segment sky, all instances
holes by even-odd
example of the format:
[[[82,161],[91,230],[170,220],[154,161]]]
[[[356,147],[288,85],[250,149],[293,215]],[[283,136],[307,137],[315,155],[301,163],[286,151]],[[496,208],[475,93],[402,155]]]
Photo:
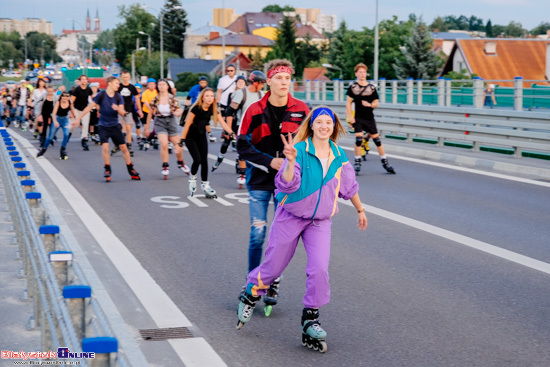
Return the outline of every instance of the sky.
[[[379,20],[390,19],[395,15],[401,20],[407,20],[410,13],[422,16],[424,21],[429,24],[438,16],[452,15],[457,16],[464,15],[468,17],[473,15],[486,21],[490,19],[493,24],[507,25],[512,21],[521,23],[523,27],[529,30],[544,22],[550,22],[550,0],[435,0],[379,0]],[[72,23],[68,19],[75,19],[75,29],[85,24],[86,12],[89,8],[92,19],[99,10],[102,29],[113,28],[122,21],[118,18],[118,6],[138,3],[150,6],[150,12],[156,15],[164,3],[163,0],[25,0],[0,0],[0,18],[9,18],[22,19],[28,17],[44,18],[52,22],[54,34],[60,34],[63,28],[71,29]],[[235,9],[235,13],[242,14],[248,11],[257,12],[267,5],[277,3],[283,6],[289,4],[304,8],[320,8],[324,14],[336,14],[339,22],[344,19],[350,29],[360,30],[364,26],[371,28],[375,25],[376,0],[229,0],[179,0],[187,13],[192,29],[196,29],[212,21],[212,9],[226,7]]]

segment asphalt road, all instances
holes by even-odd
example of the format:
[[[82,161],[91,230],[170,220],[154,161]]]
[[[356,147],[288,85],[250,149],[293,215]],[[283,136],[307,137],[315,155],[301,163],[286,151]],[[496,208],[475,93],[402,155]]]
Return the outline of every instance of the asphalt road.
[[[162,180],[160,155],[157,150],[137,151],[133,161],[142,178],[139,183],[130,180],[120,153],[112,159],[113,179],[109,184],[103,181],[100,147],[92,146],[90,152],[83,152],[75,139],[68,146],[69,161],[59,161],[57,146],[47,152],[44,159],[50,160],[81,193],[229,366],[550,366],[550,282],[547,274],[406,224],[397,215],[392,219],[368,213],[369,226],[365,232],[357,230],[355,209],[340,203],[340,214],[334,218],[330,272],[332,302],[321,310],[321,322],[327,333],[328,352],[322,355],[301,346],[300,320],[305,282],[305,253],[300,246],[282,281],[280,301],[269,318],[264,317],[259,306],[250,322],[240,331],[236,331],[238,294],[245,280],[249,227],[246,189],[238,190],[233,165],[224,165],[208,178],[222,200],[188,199],[187,177],[177,170],[175,156],[170,156],[172,169],[168,180]],[[390,159],[398,175],[386,175],[376,155],[370,155],[358,179],[363,203],[550,264],[550,196],[548,188],[396,159]],[[210,153],[216,155],[220,142],[210,144]],[[226,161],[234,163],[234,153],[229,152]],[[352,147],[351,140],[343,140],[342,145]],[[185,160],[190,165],[190,156],[186,151]]]

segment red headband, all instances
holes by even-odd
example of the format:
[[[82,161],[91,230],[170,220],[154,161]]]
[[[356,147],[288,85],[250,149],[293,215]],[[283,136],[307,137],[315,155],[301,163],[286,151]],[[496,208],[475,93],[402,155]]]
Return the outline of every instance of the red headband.
[[[292,70],[290,67],[286,66],[278,66],[273,68],[268,71],[267,78],[271,79],[275,74],[283,72],[289,73],[291,75],[293,74]]]

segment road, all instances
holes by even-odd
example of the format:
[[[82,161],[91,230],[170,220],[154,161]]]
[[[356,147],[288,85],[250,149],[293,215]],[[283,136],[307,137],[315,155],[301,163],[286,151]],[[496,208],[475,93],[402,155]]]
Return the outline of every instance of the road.
[[[321,322],[327,333],[328,353],[321,354],[302,347],[300,341],[300,320],[305,282],[305,253],[301,245],[284,275],[279,303],[267,319],[257,307],[253,318],[240,332],[235,329],[237,296],[245,280],[249,227],[246,189],[238,190],[233,165],[235,153],[229,152],[224,165],[209,177],[221,200],[188,199],[187,178],[176,169],[175,156],[170,156],[172,170],[168,180],[162,180],[159,151],[137,151],[133,161],[142,178],[140,182],[131,182],[121,156],[112,157],[113,179],[109,184],[103,181],[100,148],[92,145],[90,152],[83,152],[74,139],[68,146],[69,161],[59,161],[57,147],[48,151],[43,159],[50,161],[80,193],[194,326],[195,332],[203,336],[228,366],[550,366],[550,225],[550,187],[456,170],[393,157],[389,160],[397,171],[396,175],[385,174],[376,155],[370,154],[359,178],[361,199],[366,206],[369,225],[365,232],[357,230],[355,210],[344,203],[340,203],[340,214],[334,218],[330,269],[332,300],[321,312]],[[352,159],[352,141],[347,137],[341,142]],[[209,145],[211,158],[218,153],[220,142]],[[121,309],[121,313],[130,319],[131,310]],[[185,152],[186,163],[191,164],[190,155]],[[30,132],[21,134],[30,140]]]

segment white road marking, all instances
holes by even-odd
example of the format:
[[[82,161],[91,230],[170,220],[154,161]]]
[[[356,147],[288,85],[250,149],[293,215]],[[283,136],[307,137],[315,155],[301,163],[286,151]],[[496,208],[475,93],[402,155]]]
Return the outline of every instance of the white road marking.
[[[35,160],[59,189],[80,219],[125,280],[159,328],[178,327],[189,327],[193,325],[126,247],[69,181],[45,158],[40,158]],[[193,338],[184,342],[171,340],[170,343],[182,361],[187,366],[227,366],[224,362],[203,338]],[[32,156],[36,156],[37,151],[31,143],[16,133],[11,133]]]
[[[515,263],[539,271],[550,274],[550,264],[501,248],[472,238],[422,222],[394,213],[365,204],[362,204],[366,212],[397,222],[461,244]],[[354,207],[350,201],[338,199],[339,202],[345,205]]]

